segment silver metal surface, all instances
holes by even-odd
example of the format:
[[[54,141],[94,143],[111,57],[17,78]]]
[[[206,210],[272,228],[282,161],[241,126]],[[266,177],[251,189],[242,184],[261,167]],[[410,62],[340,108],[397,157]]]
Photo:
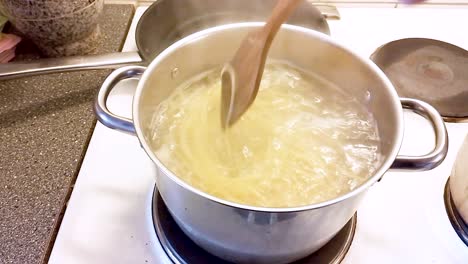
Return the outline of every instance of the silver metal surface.
[[[466,118],[449,117],[444,117],[443,115],[443,118],[445,122],[456,123],[468,123],[468,117]]]
[[[444,202],[447,214],[448,217],[455,231],[460,238],[465,244],[468,248],[468,224],[464,220],[458,211],[453,199],[451,188],[451,180],[452,176],[451,175],[445,186],[444,193]]]
[[[143,61],[137,52],[123,52],[121,53],[116,53],[88,56],[77,56],[57,58],[40,59],[32,62],[13,62],[4,64],[0,64],[0,80],[42,74],[61,72],[82,70],[116,68],[128,65],[140,64]]]
[[[307,1],[313,3],[314,3],[314,5],[321,13],[327,20],[337,20],[342,19],[338,10],[335,6],[329,5],[320,4],[315,1]]]
[[[228,201],[207,194],[189,185],[177,177],[162,163],[151,149],[149,143],[153,130],[149,125],[154,113],[154,107],[169,96],[175,88],[193,76],[222,65],[231,58],[246,33],[264,23],[240,23],[211,28],[194,34],[172,45],[153,60],[141,77],[133,101],[133,114],[135,130],[141,145],[158,169],[156,180],[159,191],[172,216],[184,232],[197,244],[212,254],[224,259],[236,262],[259,263],[287,263],[304,257],[321,248],[339,231],[354,214],[369,187],[375,183],[394,163],[403,139],[403,110],[398,96],[392,84],[379,68],[367,58],[361,58],[326,35],[316,31],[290,25],[283,25],[271,46],[268,58],[289,62],[300,68],[318,75],[352,94],[373,113],[379,127],[381,159],[375,164],[376,168],[373,176],[352,191],[330,200],[312,205],[290,208],[269,208],[249,206]],[[172,73],[174,68],[178,68],[178,73],[175,78]],[[428,166],[416,166],[427,170]]]
[[[231,263],[214,256],[210,254],[195,244],[186,236],[173,219],[159,193],[156,186],[153,191],[152,210],[152,215],[153,223],[158,239],[166,253],[172,261],[177,264],[204,264],[208,263],[225,264]],[[340,231],[324,246],[317,251],[300,260],[294,262],[294,264],[339,264],[345,257],[352,243],[354,237],[357,224],[357,212]]]
[[[262,22],[267,20],[277,0],[158,0],[148,8],[148,9],[142,16],[136,30],[137,42],[137,46],[141,54],[148,62],[155,57],[162,51],[176,41],[188,35],[211,27],[233,23],[246,22]],[[308,1],[303,1],[291,15],[287,20],[287,24],[297,25],[316,30],[326,34],[330,34],[330,30],[327,22],[325,18],[312,2]]]
[[[441,163],[442,163],[446,156],[448,151],[448,136],[444,121],[435,108],[424,102],[419,100],[406,98],[402,98],[401,101],[403,107],[425,117],[431,124],[434,130],[436,143],[434,148],[430,153],[419,156],[404,156],[398,155],[393,164],[392,163],[392,168],[402,170],[429,170],[436,167]]]
[[[64,58],[41,59],[30,63],[11,63],[0,65],[0,79],[9,79],[32,75],[59,72],[92,69],[116,68],[127,65],[136,64],[146,65],[162,51],[178,40],[192,33],[211,27],[230,23],[254,21],[265,21],[269,14],[276,0],[157,0],[144,13],[138,23],[135,36],[138,52],[118,53],[99,55],[80,56]],[[328,34],[330,33],[327,21],[312,3],[304,1],[288,20],[287,23],[307,27]]]
[[[422,100],[430,104],[437,109],[440,114],[449,122],[466,122],[468,118],[468,69],[468,51],[462,48],[449,43],[438,40],[425,38],[405,38],[386,43],[378,48],[370,57],[387,76],[393,84],[397,91],[400,97],[412,98]]]
[[[465,225],[468,225],[468,159],[468,135],[466,135],[462,144],[458,152],[453,166],[452,171],[450,178],[450,190],[451,197],[456,208],[461,217],[462,221],[464,221]],[[468,236],[468,232],[466,235]]]
[[[95,114],[100,122],[110,128],[119,130],[126,133],[135,134],[135,130],[134,125],[132,120],[124,117],[119,116],[110,112],[107,106],[107,99],[111,91],[117,83],[125,79],[138,77],[142,75],[146,68],[141,66],[126,66],[118,69],[112,72],[106,79],[102,85],[100,89],[94,106],[94,110]]]

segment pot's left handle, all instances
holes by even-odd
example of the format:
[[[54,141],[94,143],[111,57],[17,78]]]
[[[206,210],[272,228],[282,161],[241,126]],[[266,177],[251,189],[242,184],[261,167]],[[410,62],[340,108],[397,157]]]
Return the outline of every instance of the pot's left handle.
[[[98,94],[94,107],[94,111],[99,121],[106,126],[110,128],[119,130],[133,135],[136,133],[134,125],[132,120],[128,118],[119,116],[111,112],[107,107],[107,99],[111,91],[115,86],[119,82],[123,80],[131,78],[140,77],[147,68],[140,66],[128,66],[117,69],[110,74],[105,80]]]
[[[444,121],[436,109],[427,103],[419,100],[406,98],[399,98],[404,109],[408,109],[426,118],[431,124],[434,130],[435,138],[435,145],[434,149],[425,155],[417,156],[408,156],[398,155],[391,167],[392,169],[401,170],[412,170],[421,171],[433,169],[443,162],[448,152],[448,136]]]

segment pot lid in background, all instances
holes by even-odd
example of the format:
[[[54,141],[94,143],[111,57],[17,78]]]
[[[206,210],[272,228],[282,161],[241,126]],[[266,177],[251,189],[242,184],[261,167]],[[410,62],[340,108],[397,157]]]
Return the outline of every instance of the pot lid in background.
[[[217,0],[161,0],[153,3],[145,12],[139,21],[136,31],[136,42],[140,55],[148,62],[155,58],[160,52],[175,42],[193,33],[212,27],[231,23],[265,21],[268,17],[272,9],[276,3],[276,0],[225,0],[221,1]],[[330,30],[325,15],[339,16],[336,10],[324,10],[323,13],[311,2],[307,1],[303,1],[288,19],[286,23],[304,27],[311,29],[330,35]]]
[[[371,59],[387,76],[393,84],[400,97],[408,97],[422,100],[434,106],[447,121],[459,121],[468,117],[468,51],[457,46],[438,40],[422,38],[407,38],[390,42],[380,47],[371,55]]]

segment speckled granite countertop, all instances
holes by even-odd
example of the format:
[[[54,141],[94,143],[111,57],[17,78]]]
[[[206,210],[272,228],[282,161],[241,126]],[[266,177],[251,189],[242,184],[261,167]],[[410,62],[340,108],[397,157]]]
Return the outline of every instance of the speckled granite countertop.
[[[69,73],[54,74],[35,77],[30,77],[0,82],[0,241],[0,263],[37,263],[46,262],[67,201],[80,166],[90,136],[95,124],[92,106],[97,91],[109,70],[95,70]],[[101,27],[103,34],[98,53],[105,53],[119,51],[122,45],[134,11],[132,5],[105,5]]]

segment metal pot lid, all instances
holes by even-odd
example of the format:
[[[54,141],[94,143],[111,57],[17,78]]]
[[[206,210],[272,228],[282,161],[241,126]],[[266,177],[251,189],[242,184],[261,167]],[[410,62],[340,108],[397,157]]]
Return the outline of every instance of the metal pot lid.
[[[276,3],[276,0],[222,0],[160,0],[153,3],[144,13],[140,19],[136,31],[136,43],[140,54],[145,61],[149,62],[153,59],[163,50],[178,40],[191,34],[208,28],[225,24],[244,22],[250,22],[265,21],[268,17],[273,7]],[[329,26],[325,17],[317,7],[311,2],[304,0],[288,19],[286,23],[312,29],[330,35],[330,31]],[[326,14],[331,12],[323,12]]]
[[[395,87],[399,96],[420,99],[434,106],[447,121],[457,121],[468,118],[468,51],[457,46],[438,40],[422,38],[408,38],[390,42],[380,47],[371,55],[371,59],[387,76]]]

